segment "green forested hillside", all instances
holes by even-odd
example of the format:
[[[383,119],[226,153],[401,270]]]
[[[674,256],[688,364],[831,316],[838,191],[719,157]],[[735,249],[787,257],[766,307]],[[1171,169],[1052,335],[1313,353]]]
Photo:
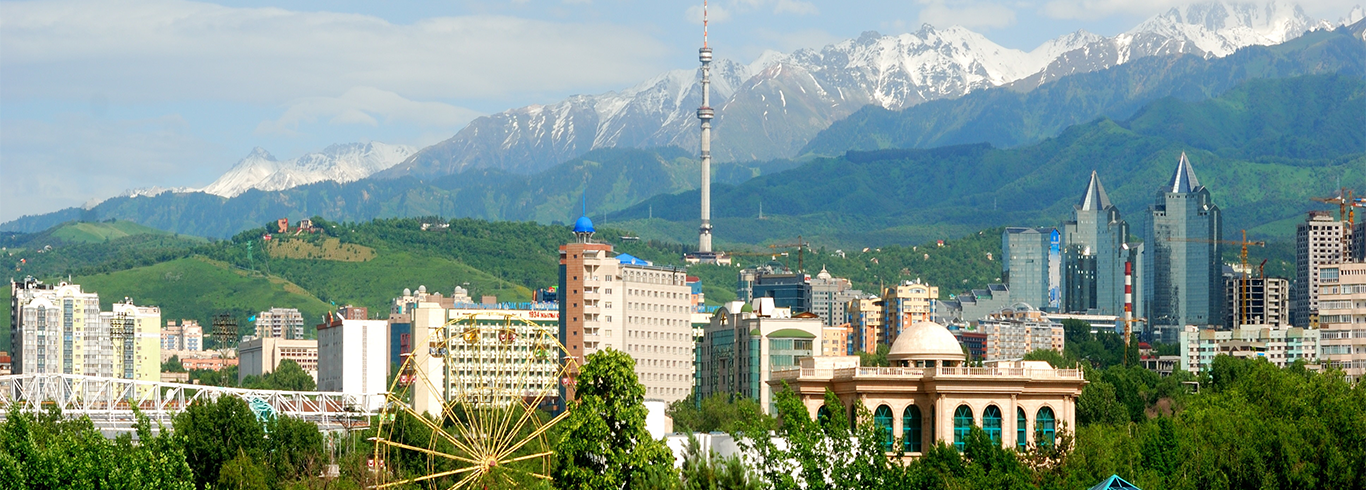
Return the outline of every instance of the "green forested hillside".
[[[999,149],[983,144],[916,150],[852,151],[838,158],[821,158],[792,170],[760,177],[736,186],[714,186],[712,201],[717,240],[788,239],[799,233],[816,243],[848,248],[882,244],[912,244],[1002,225],[1057,225],[1079,200],[1092,170],[1097,170],[1110,197],[1139,234],[1142,213],[1171,176],[1180,154],[1186,151],[1200,179],[1224,211],[1226,230],[1248,229],[1261,240],[1293,241],[1293,224],[1308,209],[1325,209],[1308,198],[1333,194],[1340,184],[1351,187],[1366,183],[1366,140],[1360,129],[1366,126],[1366,82],[1357,77],[1321,75],[1285,79],[1253,81],[1208,102],[1192,103],[1168,98],[1150,105],[1129,121],[1099,120],[1070,128],[1058,136],[1027,147]],[[696,191],[656,197],[615,215],[616,225],[646,235],[691,241],[698,200]],[[766,220],[759,220],[756,212],[761,202]],[[780,231],[756,238],[756,230]],[[649,206],[655,219],[644,219]]]
[[[1207,60],[1194,55],[1143,58],[1105,70],[1066,77],[1026,91],[1014,86],[980,91],[957,99],[932,101],[895,112],[871,105],[821,131],[799,154],[838,155],[850,149],[863,151],[892,148],[922,148],[986,142],[1001,148],[1030,144],[1058,135],[1068,127],[1102,117],[1119,120],[1128,119],[1150,102],[1167,96],[1191,102],[1215,96],[1248,80],[1315,74],[1342,73],[1357,77],[1366,76],[1366,43],[1346,29],[1334,31],[1315,31],[1282,45],[1246,47],[1229,56]]]
[[[533,289],[557,284],[558,247],[572,239],[567,227],[526,222],[492,222],[468,219],[446,220],[435,218],[384,219],[361,223],[335,223],[314,217],[323,234],[274,235],[269,243],[321,246],[338,243],[374,253],[366,259],[289,258],[272,255],[262,238],[265,228],[252,229],[227,240],[158,251],[161,255],[141,257],[149,262],[124,261],[111,253],[96,253],[101,248],[118,249],[118,242],[53,247],[43,255],[63,258],[70,271],[34,272],[35,277],[54,283],[70,278],[100,296],[105,306],[129,296],[138,304],[161,306],[164,320],[189,318],[207,325],[214,314],[230,313],[246,331],[250,315],[273,306],[300,308],[311,328],[332,305],[352,304],[370,308],[373,316],[386,317],[390,300],[407,288],[427,287],[428,291],[449,294],[455,286],[466,287],[475,298],[490,294],[502,301],[528,301]],[[841,251],[818,248],[804,252],[806,271],[813,274],[825,266],[833,274],[851,278],[858,287],[871,291],[878,285],[918,278],[942,286],[943,296],[999,280],[1000,230],[989,230],[938,246],[934,244]],[[690,248],[675,242],[621,239],[626,233],[601,225],[595,238],[614,244],[618,250],[661,264],[685,267],[681,253]],[[702,278],[709,304],[734,300],[738,267],[771,261],[770,256],[742,256],[735,267],[692,265],[688,273]],[[0,334],[0,351],[8,348],[8,301]],[[797,264],[795,252],[771,258],[795,269]]]

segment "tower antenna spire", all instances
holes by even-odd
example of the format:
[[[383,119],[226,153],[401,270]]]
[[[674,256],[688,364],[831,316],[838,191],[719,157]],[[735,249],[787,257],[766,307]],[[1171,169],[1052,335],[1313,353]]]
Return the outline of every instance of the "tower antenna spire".
[[[701,88],[702,103],[696,112],[700,122],[700,155],[701,177],[700,197],[701,205],[701,221],[699,229],[699,254],[712,254],[712,226],[710,222],[710,175],[711,153],[711,123],[714,116],[714,109],[710,106],[709,83],[709,65],[712,60],[712,50],[707,43],[707,28],[708,24],[707,7],[707,0],[704,0],[704,45],[699,50],[699,55],[701,78],[700,82]]]

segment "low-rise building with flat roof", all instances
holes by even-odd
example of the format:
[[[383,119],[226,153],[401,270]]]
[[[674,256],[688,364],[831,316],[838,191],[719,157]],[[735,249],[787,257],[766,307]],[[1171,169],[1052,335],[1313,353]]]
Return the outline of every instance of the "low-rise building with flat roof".
[[[310,374],[316,382],[318,378],[318,341],[314,339],[305,340],[299,339],[286,339],[274,337],[252,338],[239,345],[239,361],[238,382],[240,383],[248,376],[260,376],[274,371],[283,360],[288,359],[295,361],[302,369]]]

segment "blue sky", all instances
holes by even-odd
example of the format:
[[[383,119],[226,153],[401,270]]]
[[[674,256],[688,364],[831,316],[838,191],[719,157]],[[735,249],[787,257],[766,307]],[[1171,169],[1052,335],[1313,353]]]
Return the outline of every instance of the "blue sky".
[[[522,105],[553,102],[568,95],[621,89],[665,70],[695,66],[700,34],[700,2],[665,0],[384,1],[236,1],[209,3],[177,0],[0,2],[0,177],[6,184],[0,198],[0,222],[106,198],[133,187],[206,185],[258,145],[283,160],[342,141],[379,141],[424,146],[451,136],[474,117]],[[1171,0],[908,1],[720,0],[712,3],[711,42],[718,56],[748,62],[767,49],[782,51],[818,47],[871,30],[891,34],[916,31],[922,24],[967,26],[1006,47],[1028,50],[1048,39],[1080,29],[1111,36],[1179,3]],[[1359,0],[1313,0],[1299,3],[1313,17],[1337,20]]]

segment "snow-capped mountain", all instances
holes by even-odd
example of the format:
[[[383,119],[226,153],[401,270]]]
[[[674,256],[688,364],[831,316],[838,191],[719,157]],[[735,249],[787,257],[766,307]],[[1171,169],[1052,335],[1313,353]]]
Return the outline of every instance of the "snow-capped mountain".
[[[294,159],[279,161],[267,151],[258,147],[229,170],[200,191],[225,197],[233,197],[251,189],[267,191],[281,190],[327,180],[343,183],[355,181],[391,167],[407,158],[416,151],[414,147],[371,142],[332,145],[319,152],[309,153]]]
[[[1313,29],[1331,29],[1337,25],[1326,21],[1317,21],[1307,16],[1297,4],[1278,1],[1261,4],[1218,1],[1192,4],[1175,8],[1147,20],[1130,30],[1112,38],[1101,38],[1074,50],[1062,53],[1042,71],[1017,85],[1026,89],[1068,75],[1103,69],[1143,57],[1189,54],[1210,58],[1226,56],[1241,48],[1256,45],[1274,45],[1293,39]]]
[[[718,58],[712,65],[712,106],[717,108],[712,155],[719,161],[792,157],[813,135],[869,103],[896,110],[935,99],[958,97],[980,89],[1008,85],[1023,91],[1064,76],[1103,69],[1143,57],[1184,54],[1221,58],[1245,46],[1282,43],[1315,28],[1332,28],[1334,24],[1310,19],[1297,5],[1276,1],[1264,4],[1205,2],[1172,9],[1110,39],[1083,30],[1051,40],[1028,52],[999,46],[980,34],[961,27],[939,29],[926,25],[914,33],[886,36],[872,32],[816,50],[804,49],[788,54],[768,52],[749,65]],[[422,150],[380,176],[450,174],[468,168],[492,167],[523,173],[536,172],[600,147],[642,147],[672,145],[693,149],[699,143],[695,109],[701,104],[698,69],[670,71],[623,91],[572,97],[551,105],[529,106],[479,118],[448,140]],[[1357,9],[1340,23],[1361,15]]]

